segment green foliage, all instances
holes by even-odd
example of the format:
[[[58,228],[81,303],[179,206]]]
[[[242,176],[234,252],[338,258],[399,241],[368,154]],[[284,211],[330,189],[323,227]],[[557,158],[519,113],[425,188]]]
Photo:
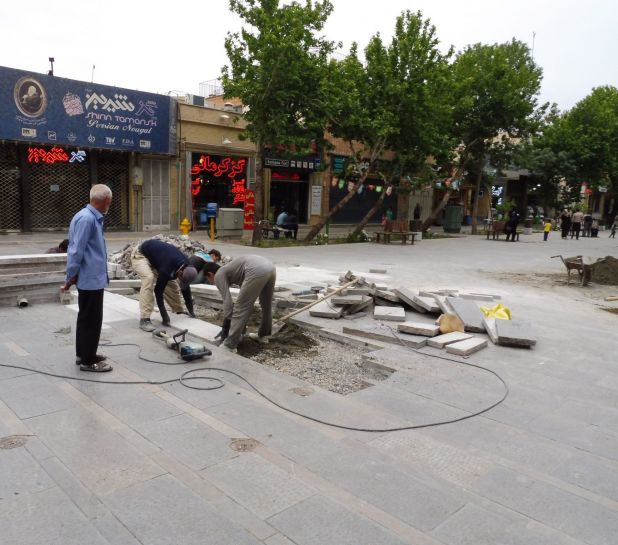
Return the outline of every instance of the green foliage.
[[[348,234],[345,240],[346,243],[354,243],[367,242],[371,240],[369,234],[364,230],[362,230],[358,233],[353,232]]]

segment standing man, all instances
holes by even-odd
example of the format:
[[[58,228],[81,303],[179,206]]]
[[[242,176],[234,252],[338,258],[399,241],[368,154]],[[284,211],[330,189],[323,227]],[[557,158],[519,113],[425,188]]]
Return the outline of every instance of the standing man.
[[[583,218],[583,213],[578,209],[572,214],[572,223],[571,240],[575,235],[577,240],[579,240],[580,231]]]
[[[164,298],[176,314],[184,313],[180,297],[182,292],[189,315],[195,318],[191,294],[190,285],[197,275],[196,269],[189,264],[189,259],[177,248],[173,245],[158,239],[150,239],[135,248],[131,256],[131,264],[134,271],[139,275],[141,282],[139,303],[140,311],[140,329],[147,332],[154,331],[155,327],[151,322],[150,317],[154,307],[155,298],[164,326],[170,326],[170,318],[165,307]]]
[[[256,254],[236,258],[232,261],[219,269],[215,276],[215,283],[223,299],[223,323],[221,331],[215,338],[220,340],[226,349],[235,352],[251,313],[255,302],[258,297],[261,309],[261,320],[258,333],[249,334],[249,337],[263,344],[267,344],[272,331],[272,303],[276,278],[276,267],[267,259]],[[241,286],[235,304],[232,300],[229,287],[233,284]]]
[[[70,223],[66,278],[62,291],[68,290],[72,285],[77,284],[78,294],[78,312],[76,328],[76,361],[82,371],[99,372],[107,372],[113,369],[106,361],[106,356],[97,353],[103,317],[103,306],[104,288],[108,285],[106,244],[103,233],[104,215],[108,212],[112,199],[112,192],[106,184],[93,185],[90,191],[90,203],[76,214]]]

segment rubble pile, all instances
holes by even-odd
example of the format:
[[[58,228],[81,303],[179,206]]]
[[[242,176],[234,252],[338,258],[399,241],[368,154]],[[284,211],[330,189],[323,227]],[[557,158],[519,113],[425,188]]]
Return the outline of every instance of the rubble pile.
[[[131,269],[131,255],[134,249],[141,244],[144,240],[153,239],[162,240],[175,246],[181,250],[185,255],[190,256],[199,251],[206,251],[210,250],[200,242],[189,238],[188,236],[172,234],[166,235],[160,234],[155,236],[133,242],[128,244],[121,250],[112,254],[108,258],[108,274],[110,279],[139,279],[138,275]],[[222,260],[222,264],[229,262],[231,258],[223,255]]]

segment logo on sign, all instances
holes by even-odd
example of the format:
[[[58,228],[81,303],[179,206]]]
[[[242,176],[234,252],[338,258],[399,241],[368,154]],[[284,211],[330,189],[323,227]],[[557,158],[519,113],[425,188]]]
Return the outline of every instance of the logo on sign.
[[[77,136],[75,133],[71,132],[69,133],[68,133],[67,137],[70,142],[74,142],[77,140]]]
[[[105,138],[106,142],[104,142],[108,145],[114,145],[115,143],[115,137],[111,137],[107,136]]]
[[[51,131],[51,130],[47,132],[47,136],[49,140],[54,141],[57,139],[57,135],[55,131]]]
[[[62,102],[66,113],[70,116],[80,115],[84,113],[83,106],[80,97],[72,93],[67,92],[63,98]]]
[[[95,136],[91,134],[88,136],[88,140],[90,143],[94,143],[96,140]]]
[[[82,150],[80,150],[76,152],[71,152],[71,157],[70,157],[68,162],[71,163],[76,162],[80,163],[84,161],[86,158],[86,152]]]
[[[135,110],[135,106],[129,101],[127,102],[128,96],[121,94],[114,94],[113,97],[108,98],[103,94],[89,93],[85,95],[87,99],[85,104],[86,110],[91,108],[95,110],[101,109],[113,113],[117,111],[125,111],[132,112]]]
[[[47,96],[44,88],[39,81],[31,77],[23,77],[18,80],[14,88],[14,99],[17,107],[21,113],[30,118],[36,118],[43,114],[47,105]]]
[[[37,130],[33,128],[22,128],[21,131],[22,136],[27,137],[33,138],[37,136]]]
[[[151,141],[147,140],[140,140],[139,144],[140,148],[149,149],[150,149],[151,145]]]
[[[131,139],[123,138],[122,141],[122,145],[129,146],[134,146],[134,141]]]

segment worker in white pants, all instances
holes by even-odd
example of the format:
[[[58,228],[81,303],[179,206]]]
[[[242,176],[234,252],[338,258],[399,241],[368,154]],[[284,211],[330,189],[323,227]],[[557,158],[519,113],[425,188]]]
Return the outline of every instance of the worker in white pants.
[[[218,270],[215,276],[214,281],[223,298],[223,326],[216,338],[221,340],[225,349],[235,351],[250,317],[255,301],[259,299],[261,310],[261,322],[257,334],[248,334],[252,338],[261,343],[267,343],[272,331],[272,303],[276,279],[276,268],[268,259],[257,255],[238,257]],[[240,291],[234,304],[231,296],[230,287],[233,283],[240,286]]]

